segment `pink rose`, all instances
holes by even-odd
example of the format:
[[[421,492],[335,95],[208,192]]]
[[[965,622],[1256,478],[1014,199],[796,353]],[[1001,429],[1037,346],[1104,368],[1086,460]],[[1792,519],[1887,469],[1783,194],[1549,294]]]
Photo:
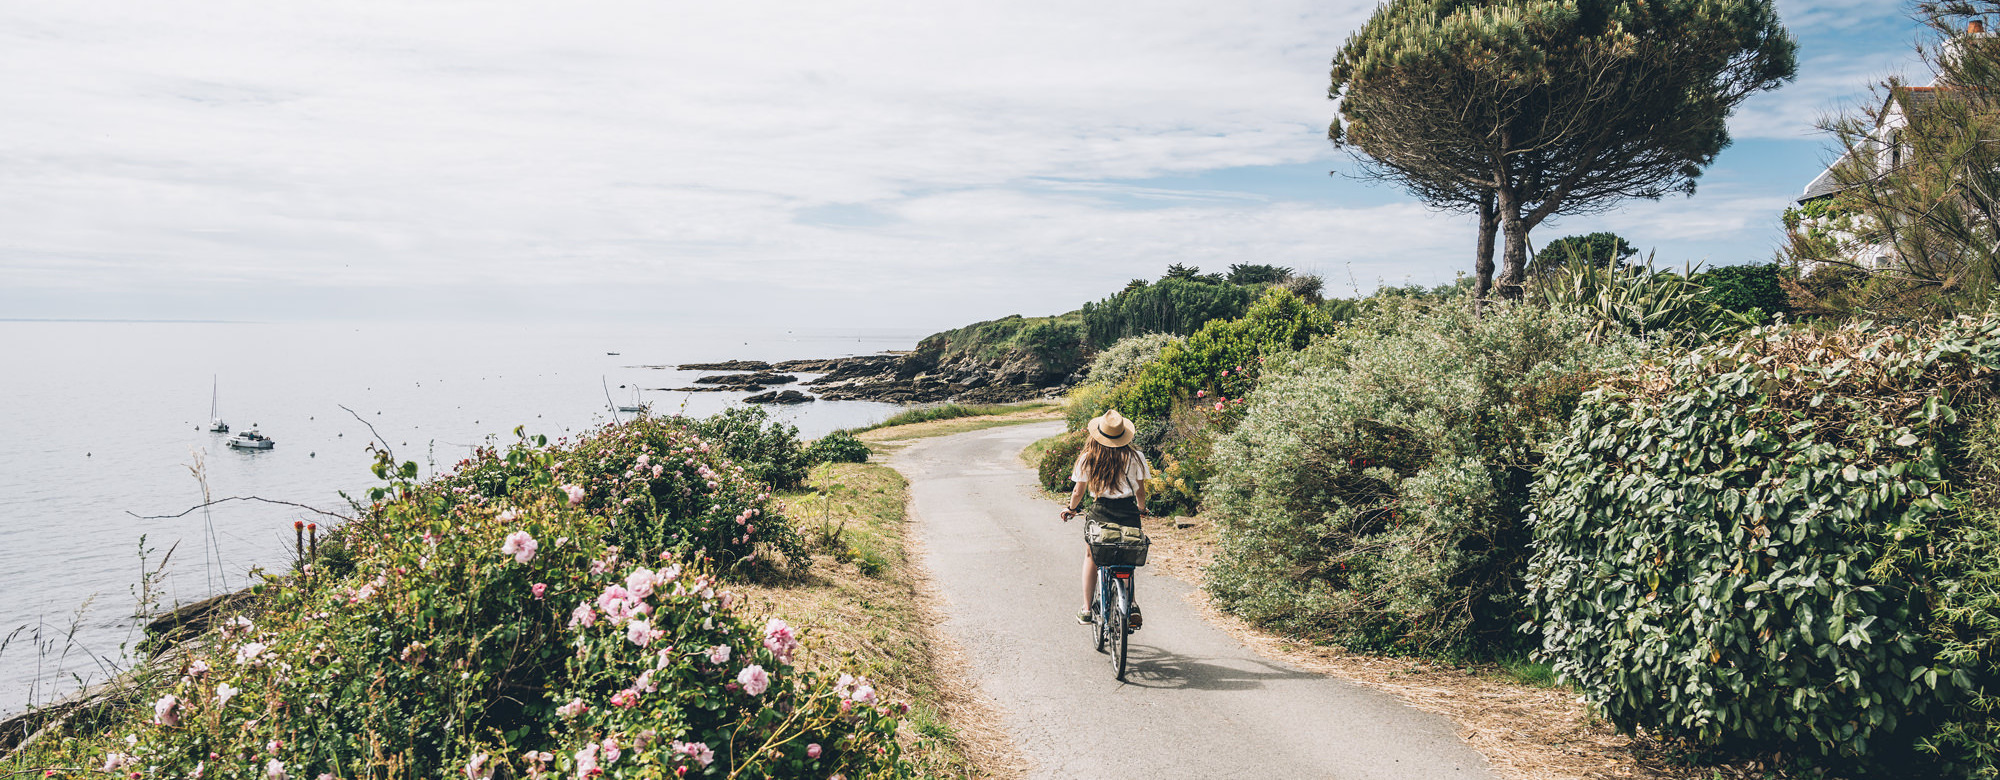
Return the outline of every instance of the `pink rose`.
[[[726,644],[719,644],[710,649],[707,653],[709,660],[716,665],[720,665],[726,663],[731,656],[731,647]]]
[[[176,696],[169,694],[159,699],[155,705],[155,716],[152,722],[158,725],[169,727],[177,725],[179,718],[179,701]]]
[[[501,551],[504,555],[512,555],[518,563],[524,564],[530,562],[536,555],[538,543],[527,531],[516,531],[505,538]]]
[[[586,494],[585,490],[581,487],[574,485],[565,485],[561,488],[567,496],[569,504],[573,506],[582,503]]]
[[[810,743],[807,748],[807,755],[809,759],[818,759],[822,754],[822,747],[817,743]]]
[[[585,627],[591,627],[596,621],[596,613],[588,602],[582,602],[572,612],[569,627],[573,629],[580,626]]]
[[[547,590],[547,584],[538,582],[531,585],[531,592],[534,599],[539,600],[543,599]]]
[[[753,664],[744,668],[737,677],[736,681],[741,684],[744,691],[752,696],[759,696],[769,688],[769,675],[761,666]]]
[[[653,632],[648,620],[633,620],[627,626],[627,638],[631,643],[643,647],[650,643],[653,638]]]

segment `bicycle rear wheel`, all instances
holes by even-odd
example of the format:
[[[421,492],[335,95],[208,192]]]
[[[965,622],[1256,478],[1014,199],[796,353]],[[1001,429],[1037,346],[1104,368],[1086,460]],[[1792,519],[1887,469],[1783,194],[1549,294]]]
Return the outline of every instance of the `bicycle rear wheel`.
[[[1128,581],[1115,578],[1113,587],[1115,608],[1110,611],[1107,622],[1114,624],[1106,629],[1111,632],[1111,647],[1110,652],[1116,679],[1122,682],[1126,679],[1128,642],[1130,633],[1129,621],[1131,612],[1130,586]]]
[[[1110,603],[1108,583],[1104,581],[1109,577],[1103,569],[1099,569],[1099,579],[1096,596],[1092,603],[1093,630],[1096,652],[1105,652],[1109,642],[1107,608]]]

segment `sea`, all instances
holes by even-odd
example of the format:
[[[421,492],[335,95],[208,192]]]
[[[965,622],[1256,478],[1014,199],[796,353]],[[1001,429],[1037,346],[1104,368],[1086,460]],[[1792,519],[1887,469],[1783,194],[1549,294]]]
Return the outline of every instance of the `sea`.
[[[256,568],[281,572],[292,560],[296,521],[337,522],[318,512],[349,513],[343,494],[359,497],[372,485],[370,444],[387,445],[399,461],[416,461],[425,475],[448,469],[479,446],[514,442],[516,429],[557,440],[611,422],[616,406],[644,402],[654,413],[704,416],[740,403],[747,393],[670,393],[706,372],[681,372],[671,366],[702,362],[842,357],[911,349],[924,333],[702,326],[0,321],[0,595],[0,714],[47,703],[129,668],[144,614],[245,587]],[[892,404],[849,400],[766,407],[774,419],[797,426],[804,439],[875,422],[901,410]],[[236,432],[254,428],[276,442],[269,452],[226,448],[227,435],[208,432],[211,409]]]

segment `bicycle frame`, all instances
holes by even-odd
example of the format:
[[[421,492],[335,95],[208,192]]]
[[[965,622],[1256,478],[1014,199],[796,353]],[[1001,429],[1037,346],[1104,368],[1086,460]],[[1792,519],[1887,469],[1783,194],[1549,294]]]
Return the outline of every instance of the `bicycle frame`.
[[[1135,595],[1133,574],[1135,566],[1098,566],[1097,571],[1097,591],[1091,607],[1095,618],[1097,651],[1109,653],[1116,679],[1124,681],[1126,675],[1131,611]]]

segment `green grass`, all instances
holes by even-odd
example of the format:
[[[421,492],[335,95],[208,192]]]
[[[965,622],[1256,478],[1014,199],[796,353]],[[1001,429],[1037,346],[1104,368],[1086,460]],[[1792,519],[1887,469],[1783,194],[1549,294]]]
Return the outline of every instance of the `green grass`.
[[[1508,678],[1515,682],[1533,687],[1550,688],[1563,686],[1550,664],[1534,661],[1524,657],[1499,660],[1498,665]]]
[[[910,424],[968,417],[999,415],[1036,408],[1047,404],[1041,400],[1010,404],[986,405],[970,405],[953,403],[909,409],[872,425],[846,430],[851,434],[883,428]]]

